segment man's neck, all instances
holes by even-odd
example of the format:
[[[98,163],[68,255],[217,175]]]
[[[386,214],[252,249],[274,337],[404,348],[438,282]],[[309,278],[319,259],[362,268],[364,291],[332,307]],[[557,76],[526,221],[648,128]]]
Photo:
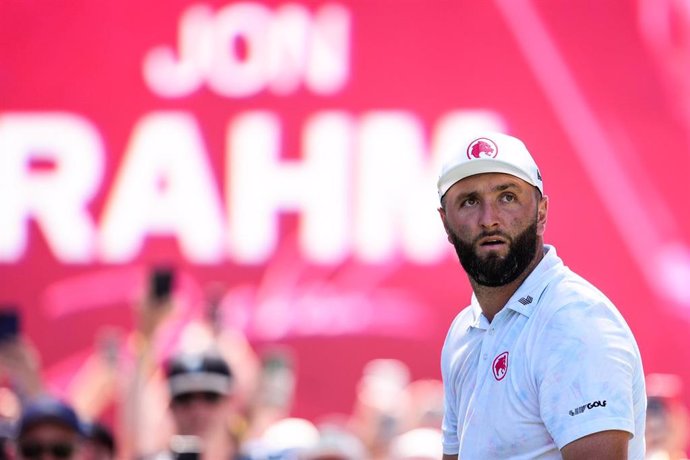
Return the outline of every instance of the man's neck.
[[[491,287],[478,284],[474,279],[469,278],[471,284],[475,295],[485,317],[491,322],[496,314],[503,309],[508,301],[543,258],[546,250],[542,247],[536,253],[534,258],[522,273],[513,281],[505,285],[496,287]]]

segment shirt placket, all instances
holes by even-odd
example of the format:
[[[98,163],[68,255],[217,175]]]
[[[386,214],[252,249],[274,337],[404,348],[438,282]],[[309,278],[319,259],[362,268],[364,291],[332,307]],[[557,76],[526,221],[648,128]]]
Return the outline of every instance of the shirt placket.
[[[494,356],[496,353],[496,329],[500,320],[500,314],[495,316],[492,322],[487,324],[484,333],[482,340],[481,348],[479,356],[479,362],[477,370],[477,377],[476,388],[483,390],[484,383],[488,377],[493,375],[491,368]]]

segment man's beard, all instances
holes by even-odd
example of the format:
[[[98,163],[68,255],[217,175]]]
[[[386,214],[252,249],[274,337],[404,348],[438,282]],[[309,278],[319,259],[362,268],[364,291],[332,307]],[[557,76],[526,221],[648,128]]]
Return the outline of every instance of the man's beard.
[[[470,277],[478,284],[489,287],[499,287],[510,283],[519,277],[528,266],[535,256],[537,248],[537,219],[515,238],[510,238],[499,232],[486,232],[481,234],[472,243],[464,243],[454,232],[450,232],[451,239],[462,266]],[[504,258],[492,252],[484,258],[479,257],[474,249],[475,243],[482,238],[499,235],[508,240],[509,248],[508,253]]]

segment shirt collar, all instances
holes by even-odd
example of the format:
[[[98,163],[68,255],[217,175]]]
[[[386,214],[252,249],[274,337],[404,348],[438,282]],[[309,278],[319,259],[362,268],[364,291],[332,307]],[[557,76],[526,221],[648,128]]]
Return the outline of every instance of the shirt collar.
[[[504,307],[523,315],[529,317],[535,305],[548,284],[552,271],[563,266],[562,260],[558,257],[555,247],[548,245],[544,245],[544,257],[518,288],[508,301]],[[482,313],[481,307],[474,293],[473,292],[470,306],[473,320],[471,326],[475,328],[486,330],[490,325],[487,319]]]
[[[474,293],[473,293],[471,297],[471,301],[470,305],[472,316],[472,321],[470,327],[476,328],[480,329],[485,330],[489,328],[490,324],[488,320],[484,315],[480,305]]]
[[[507,302],[505,307],[529,317],[544,290],[545,290],[551,278],[553,271],[563,267],[563,262],[557,255],[555,247],[548,245],[544,245],[544,257]]]

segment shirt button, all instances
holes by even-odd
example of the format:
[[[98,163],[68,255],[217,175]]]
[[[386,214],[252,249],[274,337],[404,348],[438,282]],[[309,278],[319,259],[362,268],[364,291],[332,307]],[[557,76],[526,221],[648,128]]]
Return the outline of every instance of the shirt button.
[[[489,357],[488,356],[485,352],[485,354],[483,354],[482,359],[485,360]]]
[[[494,328],[490,328],[489,331],[489,335],[493,335],[494,333]]]

